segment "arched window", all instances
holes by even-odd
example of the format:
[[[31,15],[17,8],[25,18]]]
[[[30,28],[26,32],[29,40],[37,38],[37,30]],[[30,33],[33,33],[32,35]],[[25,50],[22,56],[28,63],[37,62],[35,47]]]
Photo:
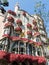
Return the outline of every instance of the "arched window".
[[[15,41],[12,46],[11,49],[12,54],[13,53],[17,53],[17,55],[19,51],[18,50],[18,43],[20,42],[16,41]]]
[[[32,55],[32,45],[31,44],[27,44],[26,47],[26,52],[28,55]]]
[[[29,54],[32,55],[32,46],[33,45],[29,44]]]
[[[26,47],[26,52],[29,56],[29,44],[27,42]]]
[[[42,55],[41,50],[40,48],[37,48],[37,53],[40,57]]]
[[[10,28],[5,28],[4,33],[5,34],[10,34]]]

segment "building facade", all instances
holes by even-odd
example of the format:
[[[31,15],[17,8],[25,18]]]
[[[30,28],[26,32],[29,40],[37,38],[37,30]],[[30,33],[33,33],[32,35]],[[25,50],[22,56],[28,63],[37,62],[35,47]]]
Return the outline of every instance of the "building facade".
[[[1,29],[0,34],[0,48],[1,52],[0,50],[0,56],[1,58],[0,59],[5,58],[3,57],[4,55],[6,59],[10,62],[15,62],[16,60],[17,64],[24,65],[24,64],[27,65],[28,64],[29,65],[33,64],[31,65],[39,65],[37,64],[41,65],[39,64],[44,65],[46,64],[46,61],[44,57],[44,50],[45,52],[44,46],[46,43],[47,35],[45,30],[44,23],[42,19],[39,15],[35,14],[37,15],[31,15],[29,14],[25,11],[20,9],[18,5],[15,5],[15,11],[8,10],[8,11],[3,14],[2,14],[0,10],[0,16],[1,18],[0,23],[1,21],[0,26],[0,31]],[[5,53],[7,54],[4,54]]]

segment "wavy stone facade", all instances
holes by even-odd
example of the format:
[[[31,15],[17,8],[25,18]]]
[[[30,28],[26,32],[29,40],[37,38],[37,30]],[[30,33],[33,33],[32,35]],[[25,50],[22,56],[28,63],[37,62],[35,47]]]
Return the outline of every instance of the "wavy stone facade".
[[[6,13],[5,11],[5,14],[1,14],[1,11],[0,13],[1,17],[0,15],[1,18],[0,23],[1,21],[0,26],[0,31],[1,29],[0,34],[0,51],[1,49],[0,54],[0,59],[3,59],[4,57],[5,55],[5,57],[9,62],[13,62],[18,60],[19,64],[20,64],[24,65],[25,63],[26,61],[26,65],[28,64],[28,65],[32,64],[33,65],[37,64],[36,65],[40,64],[39,65],[41,64],[42,65],[42,64],[45,65],[46,61],[44,57],[44,44],[46,43],[47,35],[44,27],[44,23],[42,19],[39,15],[32,15],[32,16],[27,13],[26,11],[22,10],[17,6],[19,5],[16,5],[15,8],[15,12],[10,10],[9,9]],[[24,64],[23,63],[24,61]]]

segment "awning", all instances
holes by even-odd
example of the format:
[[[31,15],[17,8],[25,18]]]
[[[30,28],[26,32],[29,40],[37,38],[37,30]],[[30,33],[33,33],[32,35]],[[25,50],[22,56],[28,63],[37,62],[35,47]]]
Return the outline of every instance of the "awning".
[[[8,16],[10,17],[7,17],[8,21],[10,22],[14,22],[14,18],[12,16]]]
[[[8,10],[8,13],[14,16],[16,16],[16,13],[14,11]]]

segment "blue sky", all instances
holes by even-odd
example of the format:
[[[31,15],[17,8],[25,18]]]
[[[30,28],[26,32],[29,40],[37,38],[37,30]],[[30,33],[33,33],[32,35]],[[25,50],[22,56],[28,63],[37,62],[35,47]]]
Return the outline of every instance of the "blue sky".
[[[19,4],[20,8],[26,11],[30,14],[34,14],[34,7],[36,3],[36,2],[41,1],[43,2],[41,3],[44,3],[46,7],[46,13],[49,9],[49,0],[8,0],[9,4],[9,6],[7,7],[3,7],[7,10],[10,10],[8,9],[14,10],[14,7],[17,1]],[[48,35],[49,38],[49,22],[45,23],[47,26],[46,28]]]

